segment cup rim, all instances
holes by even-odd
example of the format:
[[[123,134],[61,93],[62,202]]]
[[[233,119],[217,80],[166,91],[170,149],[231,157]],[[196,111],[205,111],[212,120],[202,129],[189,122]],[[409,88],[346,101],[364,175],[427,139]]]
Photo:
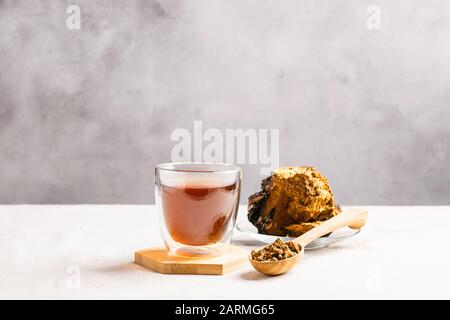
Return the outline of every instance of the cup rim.
[[[167,162],[156,165],[156,169],[164,171],[176,172],[191,173],[204,173],[208,174],[225,173],[232,173],[241,172],[241,168],[239,166],[232,164],[216,162]],[[177,165],[204,165],[221,166],[225,168],[222,170],[190,170],[184,169],[168,168],[168,166],[175,166]]]

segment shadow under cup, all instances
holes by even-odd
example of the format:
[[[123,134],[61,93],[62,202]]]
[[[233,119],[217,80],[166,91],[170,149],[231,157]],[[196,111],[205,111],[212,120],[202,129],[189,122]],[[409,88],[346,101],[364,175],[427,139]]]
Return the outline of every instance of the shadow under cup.
[[[192,256],[201,255],[220,255],[230,242],[236,219],[239,203],[241,179],[241,172],[238,166],[226,164],[192,163],[169,163],[157,166],[155,173],[155,196],[163,240],[170,251],[176,254]]]

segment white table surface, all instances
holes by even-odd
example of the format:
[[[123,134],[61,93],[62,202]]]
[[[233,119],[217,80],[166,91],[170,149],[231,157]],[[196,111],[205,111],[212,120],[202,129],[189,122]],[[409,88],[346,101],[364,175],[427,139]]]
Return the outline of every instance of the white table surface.
[[[450,298],[450,207],[363,207],[369,210],[369,220],[364,230],[357,236],[324,249],[308,251],[300,265],[294,270],[282,276],[266,277],[255,272],[249,264],[232,273],[222,276],[166,275],[153,272],[132,263],[135,250],[162,245],[154,206],[65,205],[41,206],[12,206],[0,206],[0,298],[45,298],[94,299],[114,298],[153,299],[248,299],[379,298]],[[235,243],[249,249],[253,242],[236,231],[234,237]],[[245,208],[241,208],[239,219],[245,218]]]

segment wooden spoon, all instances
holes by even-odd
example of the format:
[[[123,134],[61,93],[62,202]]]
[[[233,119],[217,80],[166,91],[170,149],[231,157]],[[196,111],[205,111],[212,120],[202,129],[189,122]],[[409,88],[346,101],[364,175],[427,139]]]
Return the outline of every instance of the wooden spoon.
[[[310,230],[299,237],[292,240],[298,243],[301,247],[301,251],[292,257],[277,261],[257,261],[252,259],[251,254],[249,257],[250,262],[257,271],[267,275],[277,275],[285,273],[291,269],[300,261],[304,254],[304,249],[306,245],[324,235],[343,227],[348,226],[354,229],[360,229],[365,225],[367,218],[367,211],[358,209],[347,209],[330,219],[325,221],[318,226]]]

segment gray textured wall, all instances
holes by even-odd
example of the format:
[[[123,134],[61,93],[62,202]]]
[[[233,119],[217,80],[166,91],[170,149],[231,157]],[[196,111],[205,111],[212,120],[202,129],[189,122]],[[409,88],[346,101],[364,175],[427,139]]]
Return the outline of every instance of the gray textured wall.
[[[417,1],[305,0],[273,1],[266,0],[204,1],[97,0],[43,1],[0,0],[0,203],[153,203],[153,167],[158,163],[170,160],[171,147],[170,134],[176,128],[192,128],[194,120],[203,120],[205,128],[280,128],[280,164],[314,164],[329,177],[339,202],[349,204],[450,204],[450,1],[428,0]],[[260,178],[258,166],[244,166],[244,198],[258,187]],[[78,4],[82,9],[81,31],[66,29],[67,4]],[[366,9],[372,3],[381,7],[381,30],[368,30]]]

